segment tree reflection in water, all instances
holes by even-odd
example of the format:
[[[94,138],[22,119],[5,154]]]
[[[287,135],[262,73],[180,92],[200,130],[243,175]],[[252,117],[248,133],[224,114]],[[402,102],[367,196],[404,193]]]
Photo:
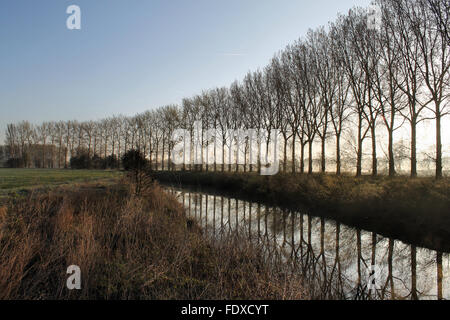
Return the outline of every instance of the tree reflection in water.
[[[233,232],[245,233],[254,243],[263,246],[267,259],[276,259],[280,263],[289,264],[292,268],[292,272],[301,272],[304,276],[304,281],[313,299],[450,299],[450,286],[448,282],[450,270],[450,261],[449,254],[409,245],[397,240],[383,237],[375,233],[352,228],[335,221],[314,217],[304,213],[288,211],[264,205],[221,196],[175,189],[169,189],[185,207],[187,215],[197,220],[204,230],[207,236],[222,239],[223,235]],[[371,289],[369,285],[370,268],[375,264],[375,288]]]

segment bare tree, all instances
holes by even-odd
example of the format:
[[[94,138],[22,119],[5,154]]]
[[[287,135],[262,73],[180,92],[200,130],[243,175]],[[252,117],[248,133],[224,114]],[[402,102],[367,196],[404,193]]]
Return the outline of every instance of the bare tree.
[[[326,143],[329,133],[328,131],[330,119],[330,113],[335,102],[338,86],[335,61],[332,56],[332,51],[331,39],[325,31],[323,27],[318,30],[309,34],[308,41],[311,54],[312,69],[317,81],[320,98],[320,110],[319,115],[320,119],[317,133],[321,140],[321,164],[320,168],[321,172],[326,172]]]
[[[338,21],[340,34],[337,37],[339,47],[341,51],[338,55],[341,59],[340,63],[344,66],[347,78],[350,84],[354,104],[352,108],[357,120],[357,149],[356,176],[362,176],[362,170],[363,142],[367,135],[371,125],[366,125],[366,116],[365,109],[369,103],[370,79],[364,69],[364,65],[360,63],[361,61],[360,47],[361,43],[358,43],[361,37],[362,29],[366,28],[366,23],[365,16],[360,12],[351,11],[348,17],[343,17]]]
[[[422,60],[419,66],[420,73],[428,90],[430,102],[434,102],[434,108],[426,107],[433,113],[436,120],[436,178],[442,178],[442,149],[441,126],[442,117],[449,114],[450,110],[446,102],[450,96],[449,81],[450,77],[449,73],[450,67],[450,47],[448,41],[448,37],[444,31],[448,28],[442,30],[440,20],[444,19],[445,4],[439,5],[437,3],[424,0],[418,0],[413,3],[404,4],[410,9],[402,11],[410,29],[412,30],[413,39],[417,44]],[[445,18],[448,23],[448,10]],[[438,18],[436,20],[436,13],[439,13]]]
[[[180,112],[177,106],[175,105],[168,105],[162,109],[163,115],[163,120],[166,126],[167,131],[168,149],[168,167],[169,171],[170,169],[174,170],[174,166],[172,165],[171,156],[171,150],[173,149],[174,143],[171,138],[174,130],[179,126],[180,120]]]
[[[47,140],[50,134],[50,125],[48,122],[44,122],[39,126],[37,126],[37,135],[39,136],[39,140],[42,144],[42,157],[41,168],[45,168],[46,166],[46,157],[47,159],[46,150]]]
[[[288,119],[290,116],[290,109],[288,104],[289,100],[288,97],[290,88],[288,80],[284,71],[285,71],[280,58],[276,56],[272,60],[270,67],[267,71],[267,75],[269,79],[269,90],[274,102],[274,116],[273,127],[279,129],[284,140],[283,155],[283,172],[287,171],[287,153],[288,141],[293,137],[293,131],[289,129],[289,123]]]
[[[400,110],[400,114],[409,122],[411,130],[411,169],[411,177],[417,177],[417,125],[425,119],[422,115],[425,108],[430,101],[423,101],[419,98],[423,96],[423,88],[424,80],[420,72],[421,66],[423,63],[419,44],[416,40],[408,18],[409,14],[405,11],[411,11],[415,3],[401,0],[391,1],[391,8],[396,18],[385,21],[392,35],[393,33],[400,56],[400,77],[395,78],[396,83],[407,98],[407,108]]]
[[[336,141],[336,174],[341,175],[341,138],[344,128],[345,123],[347,122],[350,115],[350,108],[349,108],[351,97],[350,93],[351,87],[350,83],[347,78],[344,67],[340,62],[343,58],[338,55],[342,52],[338,49],[339,41],[338,43],[339,32],[336,28],[336,25],[331,25],[330,37],[332,52],[331,57],[332,61],[332,66],[334,67],[335,85],[336,87],[335,98],[330,110],[330,116]]]

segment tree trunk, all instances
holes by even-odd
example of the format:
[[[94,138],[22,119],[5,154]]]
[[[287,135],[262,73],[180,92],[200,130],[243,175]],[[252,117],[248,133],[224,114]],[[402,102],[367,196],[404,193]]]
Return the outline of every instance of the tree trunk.
[[[165,169],[165,165],[164,163],[165,157],[165,138],[163,138],[162,143],[162,162],[161,160],[162,164],[162,171],[166,170]]]
[[[362,174],[362,130],[362,121],[361,116],[359,116],[358,133],[358,141],[357,156],[356,175],[358,177],[360,177]]]
[[[67,164],[68,152],[68,148],[66,145],[65,151],[65,155],[64,166],[67,170],[68,167]]]
[[[104,156],[106,160],[107,156],[107,152],[108,144],[108,140],[106,137],[105,142],[105,156]]]
[[[304,173],[304,164],[305,166],[304,159],[304,152],[305,146],[306,144],[302,142],[301,143],[301,150],[300,167],[300,172],[303,173]]]
[[[308,144],[309,159],[308,160],[308,174],[312,174],[313,172],[312,152],[312,148],[313,140],[310,140]]]
[[[395,163],[393,147],[393,135],[392,126],[391,129],[388,129],[388,147],[389,167],[389,176],[391,177],[395,176],[396,172],[395,171]]]
[[[44,140],[42,154],[42,168],[45,168],[45,156],[46,142],[44,138]]]
[[[293,136],[292,141],[292,173],[295,173],[296,172],[295,159],[295,134],[291,135]]]
[[[393,275],[393,264],[394,244],[394,240],[390,238],[389,240],[388,259],[388,277],[390,284],[390,288],[391,300],[395,299],[395,289]]]
[[[217,170],[217,157],[216,159],[217,155],[216,153],[217,149],[217,131],[215,127],[214,140],[214,172],[218,171]]]
[[[169,141],[168,148],[168,171],[174,171],[173,169],[173,165],[171,159],[171,151],[170,153],[171,147],[170,143]]]
[[[248,140],[246,140],[245,148],[244,153],[244,161],[243,170],[245,174],[247,171],[247,155],[249,146],[248,145]]]
[[[326,154],[325,156],[326,148],[326,144],[325,133],[323,137],[321,140],[321,172],[324,173],[325,173],[326,169]]]
[[[286,135],[284,135],[284,155],[283,168],[283,172],[286,173],[287,167],[287,145],[288,143]]]
[[[443,177],[442,158],[442,150],[441,131],[441,116],[440,111],[439,113],[440,107],[438,103],[436,106],[436,179],[440,179]]]
[[[341,163],[340,146],[340,133],[336,134],[336,175],[340,175],[341,173]]]
[[[378,172],[377,167],[377,158],[376,139],[376,134],[375,123],[373,123],[371,127],[372,143],[372,174],[373,176],[377,176]]]
[[[222,136],[222,168],[221,168],[223,173],[225,170],[225,144],[225,140]]]
[[[442,254],[443,253],[439,252],[437,254],[437,296],[438,300],[442,300],[443,298],[443,290],[442,285],[443,279],[442,260]]]
[[[158,171],[158,156],[159,152],[158,151],[159,146],[159,142],[158,140],[156,144],[155,157],[156,171]]]
[[[59,143],[58,158],[58,169],[61,169],[61,162],[62,146],[62,142],[61,138]]]
[[[417,177],[417,170],[416,141],[416,122],[414,117],[413,120],[411,122],[411,177]]]
[[[417,250],[415,246],[411,246],[411,299],[414,300],[418,300],[417,289],[417,265],[416,258]]]

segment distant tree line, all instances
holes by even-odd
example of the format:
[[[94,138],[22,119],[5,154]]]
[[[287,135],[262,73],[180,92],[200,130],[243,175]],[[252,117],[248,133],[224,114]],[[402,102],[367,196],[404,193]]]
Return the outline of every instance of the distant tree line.
[[[433,159],[437,179],[443,176],[442,119],[449,114],[450,74],[450,42],[449,38],[450,4],[449,0],[376,0],[375,4],[380,8],[381,18],[378,28],[369,28],[367,9],[355,8],[328,25],[308,32],[306,36],[279,52],[264,69],[248,73],[242,81],[235,81],[231,86],[207,90],[193,97],[183,99],[181,106],[170,105],[130,117],[116,116],[99,121],[79,122],[75,121],[47,122],[34,126],[27,122],[7,125],[6,143],[10,150],[11,159],[26,167],[64,168],[81,166],[118,167],[122,154],[133,148],[143,153],[153,169],[176,169],[171,162],[172,134],[176,128],[185,128],[193,132],[194,121],[201,121],[204,129],[214,129],[225,143],[233,143],[234,137],[227,136],[227,129],[253,129],[270,134],[272,128],[279,128],[282,142],[282,170],[296,172],[313,172],[314,147],[318,147],[319,171],[326,172],[328,159],[327,141],[333,141],[333,161],[336,174],[342,173],[343,135],[348,129],[353,132],[354,171],[358,177],[363,173],[364,141],[370,143],[370,170],[373,175],[378,175],[378,131],[382,132],[387,145],[388,173],[395,176],[398,153],[395,148],[394,137],[399,129],[407,125],[410,137],[409,157],[411,177],[417,176],[417,125],[426,120],[434,122],[436,139]],[[183,169],[213,170],[225,170],[226,166],[213,163],[200,166],[183,165]],[[259,165],[234,165],[234,170],[257,171]],[[213,145],[212,137],[202,136],[202,145]]]

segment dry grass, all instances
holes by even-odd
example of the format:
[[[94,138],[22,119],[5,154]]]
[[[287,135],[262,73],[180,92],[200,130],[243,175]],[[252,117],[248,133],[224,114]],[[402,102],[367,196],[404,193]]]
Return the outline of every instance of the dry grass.
[[[135,187],[124,180],[120,185],[103,188],[83,188],[73,189],[61,188],[41,194],[32,194],[28,198],[12,200],[4,207],[0,208],[0,299],[301,299],[307,297],[301,286],[301,279],[282,267],[265,259],[262,249],[240,238],[236,235],[221,243],[207,241],[193,221],[187,221],[182,208],[177,201],[154,184],[147,188],[138,197],[134,193]],[[68,265],[77,265],[81,267],[82,289],[70,291],[66,287]]]

